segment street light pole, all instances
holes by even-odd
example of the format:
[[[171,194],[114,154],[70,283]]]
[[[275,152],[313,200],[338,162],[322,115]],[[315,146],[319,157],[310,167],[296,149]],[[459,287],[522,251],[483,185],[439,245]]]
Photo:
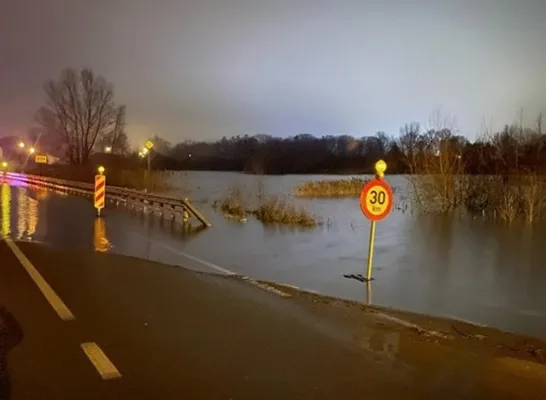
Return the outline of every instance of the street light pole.
[[[142,157],[146,156],[147,158],[147,167],[145,185],[145,192],[149,192],[150,188],[151,174],[151,151],[154,145],[149,139],[145,144],[143,150],[138,154],[142,154]]]
[[[147,180],[146,184],[147,192],[149,192],[149,186],[151,174],[151,164],[150,151],[148,151],[147,154]]]

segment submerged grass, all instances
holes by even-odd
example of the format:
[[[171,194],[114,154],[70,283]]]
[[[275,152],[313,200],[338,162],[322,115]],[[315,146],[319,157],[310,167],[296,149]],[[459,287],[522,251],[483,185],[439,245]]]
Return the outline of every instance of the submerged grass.
[[[247,207],[245,205],[241,191],[239,187],[235,187],[229,190],[228,196],[225,197],[216,202],[215,204],[222,212],[226,218],[243,220],[247,217],[248,211]]]
[[[257,192],[257,200],[252,208],[250,201],[246,201],[241,189],[238,187],[234,187],[229,190],[227,196],[218,200],[213,205],[220,210],[226,218],[233,219],[245,220],[248,215],[253,215],[260,221],[265,224],[276,224],[293,225],[305,227],[313,227],[317,225],[317,219],[302,207],[297,207],[286,199],[264,195],[263,185],[259,185]]]
[[[264,223],[272,223],[289,224],[309,227],[313,227],[317,225],[315,217],[303,208],[298,208],[294,205],[284,200],[277,198],[269,198],[259,204],[258,208],[253,213],[257,219]]]
[[[297,197],[327,197],[331,198],[342,197],[358,197],[364,184],[368,183],[368,180],[359,178],[351,178],[349,179],[329,180],[311,181],[302,183],[296,186],[295,193]]]

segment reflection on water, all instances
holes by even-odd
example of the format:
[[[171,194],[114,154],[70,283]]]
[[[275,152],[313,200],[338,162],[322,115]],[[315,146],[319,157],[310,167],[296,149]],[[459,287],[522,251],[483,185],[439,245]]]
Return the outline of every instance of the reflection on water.
[[[15,238],[19,240],[31,240],[36,231],[38,222],[39,215],[38,200],[32,198],[26,187],[18,187],[15,195],[11,194],[16,188],[10,187],[7,183],[3,183],[1,187],[1,210],[2,216],[1,223],[3,236],[8,236],[13,233],[15,234]],[[11,232],[11,220],[13,217],[15,221],[16,232]]]
[[[10,210],[11,212],[11,190],[10,186],[6,183],[2,183],[0,192],[1,200],[1,206],[2,212],[1,210],[2,219],[1,223],[2,227],[2,236],[6,237],[9,236],[11,230],[10,226],[11,220],[10,222],[11,215]]]
[[[106,228],[106,222],[104,218],[100,217],[96,217],[94,221],[94,232],[93,239],[94,247],[95,251],[102,252],[107,252],[111,247],[110,243],[107,237]]]
[[[20,188],[18,198],[17,205],[17,209],[18,215],[23,216],[27,207],[28,200],[26,194],[27,188]],[[26,230],[26,226],[27,218],[17,218],[17,234],[16,238],[20,240]]]
[[[49,197],[49,191],[41,188],[37,188],[36,191],[36,199],[40,201],[47,200]]]
[[[19,240],[31,240],[36,230],[38,219],[38,201],[29,196],[28,189],[21,187],[18,192],[17,201],[17,234],[16,238]]]

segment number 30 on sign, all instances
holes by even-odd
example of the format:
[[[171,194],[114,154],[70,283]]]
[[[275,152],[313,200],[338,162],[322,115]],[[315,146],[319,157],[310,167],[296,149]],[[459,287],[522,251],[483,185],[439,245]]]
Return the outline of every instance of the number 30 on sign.
[[[391,187],[384,180],[378,179],[373,179],[364,186],[361,192],[360,199],[360,207],[365,216],[372,221],[379,221],[385,218],[391,211],[393,203],[393,193]]]

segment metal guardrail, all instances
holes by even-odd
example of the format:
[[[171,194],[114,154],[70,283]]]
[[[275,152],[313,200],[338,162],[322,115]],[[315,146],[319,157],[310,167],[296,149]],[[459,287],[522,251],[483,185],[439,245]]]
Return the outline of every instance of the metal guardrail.
[[[152,205],[156,204],[163,208],[170,207],[175,214],[177,208],[182,210],[193,216],[198,220],[206,227],[211,227],[212,225],[196,207],[186,198],[181,199],[145,193],[136,190],[106,185],[106,198],[111,201],[120,202],[127,205],[132,202],[135,202]],[[88,196],[94,196],[94,185],[90,183],[71,181],[35,175],[31,175],[7,172],[6,176],[10,179],[34,185],[67,193]]]

